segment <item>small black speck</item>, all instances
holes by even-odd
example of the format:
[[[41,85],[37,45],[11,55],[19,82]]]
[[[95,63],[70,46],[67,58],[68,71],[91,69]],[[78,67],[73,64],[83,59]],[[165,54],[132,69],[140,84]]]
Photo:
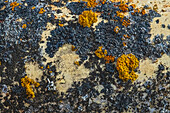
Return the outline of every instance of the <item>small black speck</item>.
[[[46,58],[42,58],[44,59],[42,60],[46,62],[47,59]]]
[[[162,24],[162,28],[165,28],[165,24]]]
[[[59,8],[57,11],[57,14],[62,13],[62,12]]]
[[[163,71],[165,68],[161,63],[158,67],[158,69]]]
[[[156,21],[157,25],[159,23],[159,19],[157,19]]]
[[[168,24],[167,28],[168,26],[168,29],[170,29],[170,25]]]
[[[139,75],[141,72],[139,69],[138,71]]]
[[[44,43],[44,41],[39,42],[42,43]]]

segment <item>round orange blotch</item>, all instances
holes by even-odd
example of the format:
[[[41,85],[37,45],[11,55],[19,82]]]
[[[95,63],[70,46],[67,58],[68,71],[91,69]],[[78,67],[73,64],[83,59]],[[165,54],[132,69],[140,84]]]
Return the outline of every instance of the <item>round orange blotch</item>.
[[[24,29],[28,26],[25,24],[23,24],[22,27]]]
[[[79,61],[75,61],[74,64],[76,64],[77,66],[81,66],[80,65]]]
[[[72,46],[72,51],[77,51],[76,47],[73,45]]]
[[[114,29],[115,32],[118,33],[120,29],[117,25]]]
[[[83,27],[87,27],[85,26],[90,27],[91,27],[92,24],[97,22],[97,15],[94,11],[93,13],[91,9],[90,11],[83,11],[81,15],[79,15],[79,20],[78,20],[81,26],[82,25]]]
[[[43,69],[45,67],[41,66],[40,69]]]
[[[127,43],[123,42],[123,46],[126,46],[126,44]]]
[[[141,15],[145,15],[146,13],[145,9],[142,9],[141,13],[143,14]]]
[[[40,8],[39,14],[43,14],[45,11],[43,8]]]
[[[35,6],[34,6],[30,9],[35,9]]]
[[[65,24],[59,24],[61,23],[57,24],[61,27],[65,26],[63,25]]]
[[[47,68],[48,69],[51,67],[48,65]]]
[[[49,71],[49,73],[52,73],[52,71]]]

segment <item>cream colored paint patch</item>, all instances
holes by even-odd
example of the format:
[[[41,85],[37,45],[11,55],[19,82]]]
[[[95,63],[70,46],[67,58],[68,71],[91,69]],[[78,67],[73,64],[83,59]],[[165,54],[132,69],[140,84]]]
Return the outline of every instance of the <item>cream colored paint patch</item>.
[[[50,32],[56,28],[56,25],[52,25],[51,23],[47,23],[47,27],[46,25],[47,30],[43,31],[42,36],[41,42],[42,41],[44,41],[44,43],[39,43],[40,46],[42,50],[41,53],[47,60],[47,62],[43,62],[44,64],[45,66],[48,62],[53,61],[55,60],[49,57],[48,56],[45,52],[45,48],[48,47],[46,45],[48,36],[51,36]]]
[[[157,4],[158,9],[156,10],[159,12],[161,12],[163,8],[166,12],[167,9],[168,11],[170,7],[167,7],[167,4],[170,4],[170,1],[168,0],[133,0],[133,4],[134,2],[137,6],[139,8],[143,7],[145,5],[149,5],[149,7],[153,8],[155,4],[156,6]]]
[[[15,21],[19,22],[22,22],[22,18],[20,18]]]
[[[140,60],[140,64],[139,69],[141,71],[140,75],[138,72],[137,74],[139,75],[137,80],[135,81],[139,81],[143,83],[143,80],[147,80],[149,77],[153,78],[151,77],[155,78],[156,76],[156,74],[154,72],[158,70],[158,66],[160,63],[164,65],[166,67],[170,67],[170,56],[168,56],[164,54],[161,58],[160,57],[156,63],[152,63],[152,61],[147,58],[146,60]],[[145,74],[147,75],[144,75]]]
[[[1,71],[5,73],[5,71],[7,68],[8,67],[4,67],[3,71]]]
[[[39,80],[40,80],[43,74],[43,71],[40,69],[38,64],[36,63],[28,62],[30,63],[26,63],[25,65],[26,71],[27,76],[34,80],[36,80],[37,77]]]
[[[54,14],[56,17],[56,19],[60,19],[63,18],[61,17],[66,18],[64,19],[68,21],[74,19],[72,17],[76,15],[72,15],[70,14],[71,12],[69,9],[65,7],[63,7],[59,8],[61,7],[57,7],[53,5],[50,5],[49,4],[50,8],[51,6],[53,11],[57,11],[59,9],[63,12],[58,14],[55,12]]]
[[[170,12],[164,12],[166,13],[162,13],[161,17],[158,17],[154,18],[152,23],[151,24],[151,28],[152,28],[150,33],[152,34],[151,38],[151,42],[152,41],[155,35],[159,34],[163,34],[164,35],[164,39],[166,39],[166,36],[170,35],[170,31],[167,27],[168,24],[170,24],[170,17],[169,19]],[[159,24],[155,24],[157,23],[155,22],[158,18],[159,20]],[[162,28],[162,24],[165,24],[165,28]]]
[[[44,66],[45,65],[50,62],[53,62],[58,60],[60,62],[54,63],[52,64],[55,65],[56,65],[56,69],[59,73],[60,71],[63,72],[59,75],[57,75],[57,78],[56,87],[59,92],[66,92],[71,86],[74,80],[75,81],[81,81],[82,78],[85,78],[89,76],[89,72],[88,69],[85,68],[84,65],[78,66],[75,65],[74,62],[75,61],[79,59],[79,56],[73,52],[71,48],[73,46],[67,44],[62,47],[60,47],[58,51],[56,53],[53,58],[48,57],[48,56],[45,52],[46,45],[47,41],[47,37],[52,35],[50,35],[51,30],[53,30],[57,27],[56,26],[51,24],[52,23],[47,23],[47,27],[46,25],[47,30],[42,33],[42,37],[41,41],[43,41],[46,43],[40,43],[40,47],[42,48],[42,55],[47,59],[46,62],[43,62]]]
[[[57,75],[56,86],[57,90],[60,92],[66,92],[68,89],[69,87],[70,89],[74,81],[82,81],[82,79],[88,77],[89,75],[89,70],[85,68],[83,64],[79,66],[75,65],[74,62],[79,60],[79,55],[78,55],[73,51],[71,50],[71,46],[73,45],[65,45],[61,48],[59,48],[59,52],[58,50],[55,56],[55,59],[60,61],[55,63],[56,67],[56,70],[60,72],[61,70],[61,74]]]
[[[42,47],[42,52],[43,56],[47,59],[46,62],[43,62],[44,66],[45,65],[49,62],[53,62],[53,65],[56,65],[56,69],[59,73],[60,71],[63,72],[59,75],[57,75],[56,85],[56,89],[60,92],[66,92],[68,89],[69,87],[70,89],[73,82],[74,81],[80,81],[84,78],[88,77],[89,75],[89,70],[85,68],[83,64],[80,66],[76,66],[74,63],[75,60],[76,62],[79,58],[79,56],[72,51],[72,45],[69,45],[67,44],[62,47],[60,47],[58,51],[56,53],[53,58],[48,57],[48,56],[45,52],[45,51],[47,40],[46,40],[48,36],[52,36],[50,35],[50,31],[55,29],[56,27],[56,26],[49,23],[48,22],[46,29],[47,27],[47,30],[43,32],[42,37],[42,41],[46,42],[44,43],[40,43],[41,49]],[[60,61],[55,63],[54,62],[54,61]]]

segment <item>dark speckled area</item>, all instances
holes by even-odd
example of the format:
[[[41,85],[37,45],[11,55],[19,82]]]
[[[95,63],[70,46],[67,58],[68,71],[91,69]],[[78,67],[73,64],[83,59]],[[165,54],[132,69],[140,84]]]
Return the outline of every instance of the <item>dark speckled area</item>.
[[[87,7],[85,1],[77,2],[71,2],[67,0],[61,0],[54,2],[50,0],[8,0],[10,1],[1,0],[0,3],[0,113],[36,113],[91,113],[101,113],[134,112],[152,113],[156,112],[165,113],[169,112],[169,81],[170,73],[168,65],[169,59],[167,59],[167,64],[163,64],[160,60],[154,72],[155,77],[147,79],[141,83],[140,81],[133,82],[129,79],[126,83],[119,78],[119,74],[116,68],[116,64],[117,58],[123,54],[127,54],[131,53],[135,55],[137,59],[141,61],[147,58],[154,62],[155,62],[164,55],[169,56],[170,55],[169,48],[170,35],[165,38],[164,34],[158,34],[153,36],[150,32],[152,30],[151,25],[154,21],[155,24],[160,24],[160,29],[170,30],[170,25],[163,24],[160,19],[153,20],[156,18],[161,18],[162,15],[154,10],[148,9],[147,5],[143,6],[143,9],[147,9],[147,13],[143,15],[139,12],[132,14],[134,11],[132,6],[128,5],[128,15],[123,18],[118,17],[116,12],[121,10],[118,6],[121,2],[110,2],[109,0],[104,4],[97,5],[96,7],[92,8]],[[61,80],[66,79],[64,73],[58,69],[56,64],[63,66],[60,56],[55,57],[57,53],[65,44],[74,45],[76,50],[75,53],[80,57],[79,64],[75,65],[74,71],[78,70],[83,65],[85,69],[89,70],[89,76],[78,81],[73,80],[70,88],[65,92],[61,92],[56,89],[56,80],[60,81],[64,86],[65,82]],[[42,72],[41,77],[35,79],[35,81],[39,82],[40,86],[36,88],[34,87],[35,98],[27,98],[26,89],[21,84],[21,78],[27,76],[27,63],[37,64],[37,68],[39,68],[33,72],[38,75],[38,69]],[[96,25],[90,28],[81,26],[78,21],[78,17],[82,12],[87,10],[96,11],[101,14],[97,17],[103,20]],[[108,55],[115,56],[115,61],[106,64],[105,60],[96,56],[94,52],[99,46],[103,46],[103,49],[106,49]],[[50,35],[46,37],[46,41],[42,41],[42,33],[47,30],[47,26],[48,22],[56,28],[50,31]],[[73,18],[69,20],[65,18],[57,18],[56,15],[64,14],[62,8],[68,9]],[[11,3],[15,1],[20,4],[12,10]],[[130,20],[130,25],[126,27],[121,22],[125,20],[126,21]],[[39,45],[45,43],[45,49],[44,47],[46,58],[42,52],[42,47]],[[119,32],[115,33],[114,29],[117,25],[120,29]],[[55,61],[51,61],[46,64],[43,63],[47,61],[51,58],[56,59]],[[39,15],[40,8],[44,8],[45,12]],[[139,67],[134,72],[142,73]],[[121,39],[127,34],[130,38]],[[26,24],[26,28],[22,28],[23,24]],[[63,78],[58,78],[61,73]],[[52,10],[54,7],[59,9]],[[59,24],[63,24],[65,26],[60,26]],[[154,40],[150,40],[152,36]],[[122,45],[126,42],[126,46]],[[65,69],[67,72],[69,69]]]

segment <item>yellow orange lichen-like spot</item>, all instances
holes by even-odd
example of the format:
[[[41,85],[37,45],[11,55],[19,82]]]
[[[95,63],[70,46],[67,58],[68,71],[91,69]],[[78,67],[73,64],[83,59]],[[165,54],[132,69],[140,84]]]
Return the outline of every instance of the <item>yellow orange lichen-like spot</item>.
[[[101,46],[99,47],[98,48],[95,52],[96,56],[100,58],[104,58],[107,54],[107,50],[104,50],[104,53],[102,49],[104,47]]]
[[[114,29],[115,32],[118,33],[120,29],[117,25]]]
[[[142,9],[141,13],[143,14],[141,15],[145,15],[146,13],[145,9]]]
[[[122,20],[124,18],[124,14],[119,11],[116,11],[117,16],[121,18]]]
[[[97,14],[93,12],[92,11],[92,10],[88,11],[85,11],[81,13],[83,14],[79,15],[79,21],[80,25],[82,25],[83,27],[87,27],[85,26],[90,27],[93,23],[97,22]]]
[[[76,64],[77,66],[81,66],[80,65],[79,61],[75,61],[74,64]]]
[[[23,24],[22,27],[24,29],[28,26],[25,24]]]
[[[45,11],[43,8],[40,8],[39,14],[43,14]]]
[[[134,71],[139,65],[139,62],[137,58],[136,59],[135,55],[131,54],[126,54],[128,55],[123,54],[122,56],[117,59],[117,67],[116,67],[119,73],[119,78],[123,80],[123,81],[132,80],[130,81],[135,81],[138,77],[137,73],[136,75]]]
[[[124,20],[122,23],[122,25],[126,27],[130,25],[130,20],[126,20],[128,21]]]
[[[13,2],[9,5],[12,6],[12,11],[14,11],[14,8],[18,6],[19,6],[19,2],[18,4],[15,0],[15,2]]]
[[[123,11],[121,12],[125,12],[128,11],[128,5],[124,3],[120,3],[122,4],[118,5],[119,9]]]
[[[28,99],[29,97],[34,98],[35,96],[35,95],[32,89],[31,84],[32,84],[36,87],[38,87],[40,84],[36,82],[32,79],[31,79],[26,76],[25,77],[21,79],[21,86],[26,88],[26,94],[28,95]]]
[[[134,8],[136,8],[136,5],[134,4],[129,5],[132,6]]]
[[[72,46],[72,51],[77,51],[76,47],[73,45]]]
[[[105,56],[104,59],[106,60],[106,64],[109,63],[111,62],[109,61],[114,62],[115,58],[115,56],[109,55],[110,56]]]
[[[96,0],[82,0],[87,2],[87,6],[88,8],[91,7],[96,7],[97,3]]]
[[[34,6],[30,9],[35,9],[35,6]]]
[[[61,27],[65,26],[64,25],[59,23],[58,25]]]
[[[101,0],[99,1],[103,4],[105,4],[106,0]]]

